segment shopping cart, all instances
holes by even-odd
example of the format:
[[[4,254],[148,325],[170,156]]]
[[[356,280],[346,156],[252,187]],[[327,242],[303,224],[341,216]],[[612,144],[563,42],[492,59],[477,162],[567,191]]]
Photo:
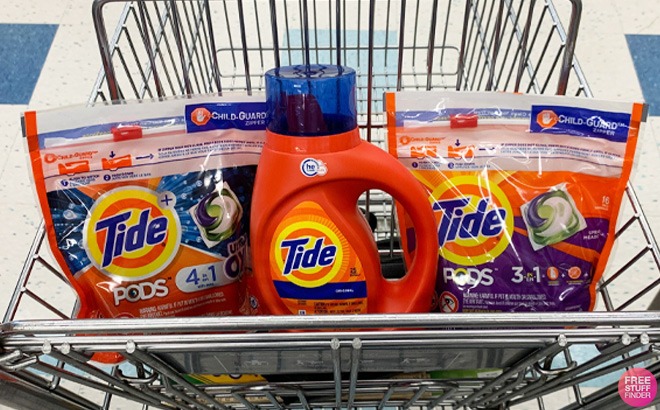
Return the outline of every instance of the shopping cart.
[[[43,223],[39,228],[3,321],[0,343],[0,396],[21,407],[76,408],[310,409],[315,408],[460,408],[489,409],[516,408],[627,408],[618,395],[617,380],[626,367],[643,367],[660,376],[660,314],[648,310],[660,285],[660,252],[633,188],[629,187],[616,241],[636,244],[639,250],[630,258],[615,258],[599,285],[599,312],[540,314],[536,313],[285,317],[179,318],[144,320],[71,320],[76,299],[46,250]],[[273,66],[306,62],[346,64],[358,70],[359,121],[363,137],[377,145],[385,142],[382,91],[408,89],[496,90],[593,96],[574,54],[581,11],[580,0],[466,0],[269,0],[182,0],[142,1],[96,0],[93,9],[103,67],[92,92],[90,104],[117,102],[127,99],[235,91],[252,93],[264,90],[263,72]],[[384,260],[397,260],[398,252],[391,199],[381,192],[369,192],[359,204],[379,219],[376,234]],[[190,374],[260,374],[249,381],[195,383]],[[128,361],[118,366],[94,366],[87,361],[94,352],[122,352]],[[617,291],[621,285],[650,272],[652,278],[630,294]],[[50,294],[33,290],[38,283]]]

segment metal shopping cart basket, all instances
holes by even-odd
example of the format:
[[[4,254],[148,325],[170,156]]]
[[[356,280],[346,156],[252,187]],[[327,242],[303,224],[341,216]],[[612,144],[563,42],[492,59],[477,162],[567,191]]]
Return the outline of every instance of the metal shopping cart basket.
[[[616,241],[636,248],[635,254],[615,257],[599,286],[599,312],[543,314],[529,313],[483,314],[284,317],[184,318],[141,320],[69,320],[76,300],[46,251],[43,225],[38,231],[4,318],[0,335],[0,397],[22,407],[107,409],[138,408],[235,409],[397,408],[488,409],[519,408],[610,409],[627,408],[618,395],[617,380],[626,367],[643,367],[660,376],[660,314],[648,310],[660,285],[660,252],[633,189],[629,187]],[[360,122],[363,137],[377,144],[384,142],[382,95],[384,90],[417,89],[499,90],[592,96],[574,53],[581,11],[580,0],[452,0],[185,0],[137,1],[97,0],[92,7],[103,65],[89,102],[237,91],[251,93],[264,89],[263,74],[269,67],[305,61],[351,65],[358,70]],[[394,258],[397,250],[391,202],[382,192],[370,192],[361,203],[379,218],[375,236],[383,244],[383,258]],[[92,352],[122,352],[128,360],[119,366],[98,367],[87,362]],[[207,377],[202,385],[190,378],[189,374],[263,375],[231,382]],[[626,294],[616,285],[637,280],[637,291]],[[51,294],[37,294],[33,287],[46,283]],[[634,278],[650,277],[648,284]]]

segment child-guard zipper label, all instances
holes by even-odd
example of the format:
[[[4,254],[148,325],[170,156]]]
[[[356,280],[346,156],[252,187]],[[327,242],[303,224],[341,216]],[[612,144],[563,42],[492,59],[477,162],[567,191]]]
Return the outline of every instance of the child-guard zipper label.
[[[355,313],[367,313],[367,290],[366,281],[362,265],[354,250],[343,235],[322,208],[314,202],[306,201],[296,206],[285,216],[276,229],[271,243],[270,262],[273,282],[279,295],[292,313],[302,315],[312,314]]]
[[[267,115],[267,107],[265,102],[246,102],[244,103],[208,103],[187,105],[185,108],[185,115],[186,131],[190,133],[221,129],[262,130],[266,127]]]
[[[544,133],[601,138],[614,142],[627,142],[631,117],[630,113],[621,113],[563,106],[555,106],[533,105],[531,110],[530,131],[534,133]]]

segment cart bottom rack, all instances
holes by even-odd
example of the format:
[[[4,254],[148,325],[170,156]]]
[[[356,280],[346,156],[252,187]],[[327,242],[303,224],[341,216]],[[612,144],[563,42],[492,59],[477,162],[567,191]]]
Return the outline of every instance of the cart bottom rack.
[[[513,322],[501,314],[411,315],[387,315],[300,317],[197,318],[138,320],[68,320],[9,323],[3,327],[5,356],[1,358],[3,368],[15,379],[38,387],[44,392],[85,408],[98,408],[87,399],[101,394],[114,403],[122,397],[157,408],[297,409],[302,408],[528,408],[554,393],[568,388],[574,391],[574,403],[563,408],[626,408],[618,395],[618,378],[626,368],[644,366],[656,375],[660,374],[660,317],[654,312],[634,314],[597,312],[573,314],[518,314]],[[117,366],[98,366],[89,363],[90,355],[99,352],[121,352],[128,360]],[[604,386],[591,395],[581,396],[580,386]],[[125,335],[126,328],[140,334]],[[245,375],[224,378],[217,375]]]

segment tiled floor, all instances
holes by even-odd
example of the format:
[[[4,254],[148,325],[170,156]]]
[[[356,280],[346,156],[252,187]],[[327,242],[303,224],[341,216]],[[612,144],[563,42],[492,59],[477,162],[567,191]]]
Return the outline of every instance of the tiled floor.
[[[0,247],[0,313],[4,312],[38,222],[38,216],[27,170],[27,163],[20,128],[20,113],[28,108],[37,109],[86,103],[100,66],[100,61],[91,19],[91,0],[30,0],[4,0],[0,6],[0,234],[4,245]],[[629,0],[584,0],[584,11],[576,53],[595,96],[602,98],[637,100],[644,98],[651,104],[651,115],[660,115],[660,74],[658,53],[660,49],[660,2],[656,0],[637,0],[633,9]],[[660,189],[657,182],[660,176],[660,117],[651,117],[644,132],[633,182],[654,231],[660,235]],[[650,278],[637,277],[615,289],[614,293],[629,294],[638,290],[638,280],[652,281],[658,275],[649,263],[649,272],[641,272]],[[628,254],[634,238],[619,244],[614,265]]]

